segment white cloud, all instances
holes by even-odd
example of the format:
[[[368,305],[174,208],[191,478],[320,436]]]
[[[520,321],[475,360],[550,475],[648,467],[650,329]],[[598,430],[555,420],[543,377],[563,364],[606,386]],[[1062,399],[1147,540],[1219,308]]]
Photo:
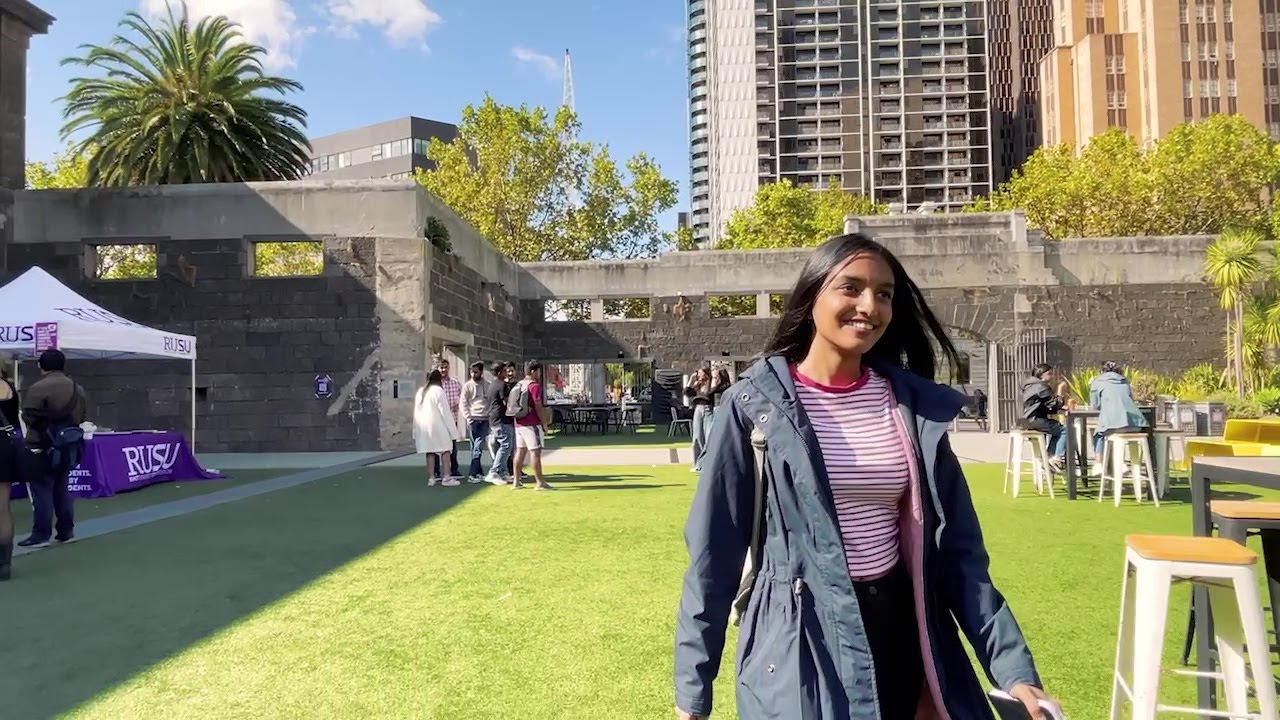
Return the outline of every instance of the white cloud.
[[[512,50],[513,57],[523,65],[530,66],[542,74],[550,81],[558,81],[562,76],[562,66],[558,61],[545,54],[537,52],[522,46],[515,46]]]
[[[441,16],[429,8],[424,0],[329,0],[327,9],[333,24],[333,29],[340,37],[353,37],[359,25],[368,25],[380,29],[391,43],[400,47],[413,41],[426,50],[425,35],[442,22]]]
[[[263,63],[270,69],[295,67],[302,40],[315,29],[301,24],[290,0],[185,0],[192,20],[215,15],[222,15],[239,24],[246,40],[262,46],[268,51]],[[181,0],[141,0],[141,11],[143,15],[154,18],[166,16],[170,3],[177,14],[181,8]]]

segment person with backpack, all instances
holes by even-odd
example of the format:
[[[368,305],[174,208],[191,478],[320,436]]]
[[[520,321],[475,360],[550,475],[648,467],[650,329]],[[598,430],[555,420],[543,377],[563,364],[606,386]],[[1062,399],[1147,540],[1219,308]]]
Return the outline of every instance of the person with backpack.
[[[78,427],[86,420],[87,400],[83,388],[65,373],[66,357],[60,350],[47,350],[41,354],[37,362],[42,376],[27,389],[21,403],[23,420],[27,431],[24,437],[25,449],[18,454],[19,474],[28,485],[33,505],[33,528],[29,537],[17,544],[23,547],[46,547],[52,540],[61,544],[74,540],[74,516],[73,499],[68,487],[70,473],[79,463],[84,447],[83,431]]]
[[[485,478],[486,482],[496,486],[504,485],[510,482],[513,473],[512,462],[515,440],[515,418],[507,414],[507,402],[514,384],[516,369],[514,363],[494,363],[491,369],[494,379],[487,390],[487,408],[489,423],[491,444],[490,451],[493,458],[493,463],[488,474]]]
[[[882,245],[859,233],[829,239],[810,254],[764,355],[729,391],[717,414],[685,530],[689,559],[676,621],[674,664],[676,717],[706,719],[713,712],[713,690],[731,617],[740,625],[735,707],[740,720],[789,719],[994,720],[986,687],[979,680],[960,637],[967,637],[979,666],[1037,720],[1046,720],[1039,701],[1049,701],[1018,623],[990,576],[989,559],[964,473],[948,439],[948,428],[964,403],[958,392],[934,382],[938,349],[957,367],[957,352],[899,261]]]
[[[542,373],[542,364],[536,360],[526,362],[526,377],[514,386],[509,396],[507,414],[515,419],[516,447],[513,463],[514,471],[512,489],[519,489],[523,487],[521,476],[525,459],[529,458],[536,484],[536,489],[542,491],[555,489],[543,478],[542,463],[542,451],[545,444],[545,429],[549,422],[549,415],[543,402]]]

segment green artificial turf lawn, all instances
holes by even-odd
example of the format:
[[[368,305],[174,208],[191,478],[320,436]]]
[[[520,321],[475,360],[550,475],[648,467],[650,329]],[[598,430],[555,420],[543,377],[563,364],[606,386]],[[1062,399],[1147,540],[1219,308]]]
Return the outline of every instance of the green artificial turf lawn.
[[[695,479],[684,467],[669,468],[594,468],[588,474],[554,477],[555,494],[478,486],[428,489],[418,469],[368,469],[19,558],[13,581],[0,589],[0,690],[5,718],[522,718],[670,718],[672,633],[685,556],[680,534]],[[1190,533],[1185,487],[1160,508],[1033,497],[1010,498],[1000,495],[1000,467],[968,469],[998,580],[1027,634],[1048,686],[1078,719],[1106,716],[1126,532]],[[717,717],[732,717],[732,636],[717,691]],[[1187,591],[1181,589],[1170,611],[1169,666],[1181,642]],[[1194,698],[1190,680],[1170,681],[1165,700],[1186,703]]]

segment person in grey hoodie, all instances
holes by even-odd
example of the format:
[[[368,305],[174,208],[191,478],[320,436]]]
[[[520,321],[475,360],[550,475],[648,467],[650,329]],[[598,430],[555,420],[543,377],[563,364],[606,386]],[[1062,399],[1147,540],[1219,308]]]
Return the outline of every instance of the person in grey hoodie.
[[[1065,404],[1061,396],[1053,391],[1051,384],[1057,376],[1051,365],[1039,364],[1032,369],[1030,376],[1023,381],[1022,390],[1022,419],[1019,424],[1022,428],[1038,431],[1047,435],[1049,439],[1050,464],[1054,471],[1060,471],[1066,460],[1066,436],[1064,426],[1053,417],[1062,410]]]
[[[1109,361],[1103,364],[1101,373],[1090,382],[1090,406],[1098,410],[1099,414],[1096,430],[1093,436],[1094,458],[1095,467],[1100,467],[1103,444],[1106,436],[1116,432],[1141,432],[1149,429],[1149,424],[1137,407],[1132,394],[1132,388],[1117,362]]]

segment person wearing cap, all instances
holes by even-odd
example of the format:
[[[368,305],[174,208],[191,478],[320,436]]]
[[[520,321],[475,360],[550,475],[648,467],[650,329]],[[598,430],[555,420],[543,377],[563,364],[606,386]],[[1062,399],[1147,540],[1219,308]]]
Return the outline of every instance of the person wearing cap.
[[[78,426],[86,419],[87,399],[83,390],[65,371],[66,357],[60,350],[47,350],[41,354],[38,363],[42,376],[26,390],[22,399],[21,412],[27,431],[24,436],[25,451],[19,453],[19,474],[28,485],[32,500],[34,517],[31,535],[17,545],[24,547],[46,547],[52,540],[59,543],[70,542],[74,537],[73,501],[68,487],[70,471],[78,464],[79,452],[72,452],[55,466],[50,461],[53,434],[61,429]]]

